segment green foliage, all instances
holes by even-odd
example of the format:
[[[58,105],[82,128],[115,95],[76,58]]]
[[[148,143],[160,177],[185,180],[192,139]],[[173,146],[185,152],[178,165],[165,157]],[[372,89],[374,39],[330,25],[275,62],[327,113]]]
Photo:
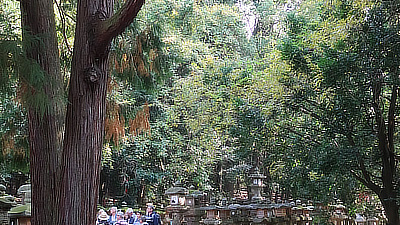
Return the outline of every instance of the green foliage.
[[[150,72],[150,76],[138,77],[142,79],[151,79],[156,91],[148,95],[141,91],[142,85],[129,77],[136,74],[135,68],[123,70],[127,73],[114,73],[120,78],[133,82],[132,86],[121,83],[121,89],[113,90],[110,100],[118,103],[126,122],[135,117],[136,109],[148,101],[150,106],[150,119],[151,135],[145,134],[133,137],[129,135],[116,146],[112,147],[111,153],[103,165],[110,175],[120,178],[125,174],[130,185],[125,195],[131,203],[138,202],[142,194],[137,190],[144,190],[148,198],[157,198],[178,179],[201,190],[220,189],[222,180],[235,181],[237,173],[230,167],[236,167],[233,152],[232,139],[229,135],[229,124],[233,122],[235,111],[232,97],[244,85],[250,85],[249,72],[243,71],[236,61],[241,54],[245,54],[246,50],[238,52],[237,47],[245,48],[247,41],[237,9],[234,5],[216,4],[206,4],[188,1],[161,3],[162,1],[157,1],[147,5],[141,16],[154,25],[149,25],[139,20],[127,35],[122,35],[114,45],[114,50],[117,56],[117,63],[121,66],[119,57],[123,58],[125,53],[128,64],[135,64],[129,59],[138,54],[139,44],[142,50],[145,68],[150,68],[150,51],[155,50],[162,56],[161,72],[167,74],[171,71],[172,77],[166,82],[155,82],[154,77],[162,75]],[[124,172],[121,165],[130,165],[130,172]],[[117,192],[119,196],[124,195],[120,186]],[[222,171],[232,177],[217,175]],[[171,9],[165,13],[165,8]],[[251,65],[250,61],[244,65]],[[229,186],[222,189],[228,190]]]
[[[15,11],[17,4],[12,2],[5,2],[0,9],[0,98],[0,173],[3,175],[18,171],[29,172],[29,154],[27,140],[27,130],[25,112],[18,100],[17,94],[18,92],[17,86],[19,75],[19,71],[24,65],[20,65],[20,61],[25,59],[22,52],[19,38],[20,32],[18,28],[18,17]]]
[[[220,194],[237,190],[247,184],[246,176],[257,165],[270,181],[280,183],[282,190],[294,197],[330,202],[335,198],[350,204],[354,203],[357,191],[366,191],[352,176],[358,162],[363,161],[375,180],[379,173],[382,159],[377,151],[376,128],[372,91],[375,83],[382,84],[380,103],[385,116],[388,112],[390,92],[398,84],[399,32],[397,12],[391,1],[376,4],[369,1],[334,0],[329,2],[316,0],[295,2],[266,0],[247,1],[242,4],[235,1],[157,0],[146,3],[136,20],[111,46],[109,91],[107,99],[109,108],[107,114],[115,129],[112,137],[107,138],[103,151],[102,170],[102,195],[139,205],[143,200],[161,202],[164,191],[179,179],[187,186]],[[8,5],[1,7],[0,22],[0,138],[12,134],[16,147],[6,153],[3,141],[1,146],[4,171],[27,162],[25,117],[15,99],[44,112],[48,101],[42,86],[50,82],[38,65],[28,60],[20,40],[21,32],[18,27],[15,5],[8,1]],[[57,32],[60,49],[61,65],[66,81],[69,75],[74,31],[75,1],[56,1]],[[130,131],[131,121],[136,119],[147,102],[149,107],[148,123],[151,129],[135,135]],[[43,38],[30,36],[28,31],[24,45],[40,46]],[[117,8],[123,5],[123,0],[116,2]],[[250,27],[247,22],[254,22],[254,27]],[[17,152],[23,152],[23,157],[18,156]],[[396,148],[398,138],[395,131]]]
[[[7,1],[0,9],[0,36],[3,38],[0,38],[0,94],[10,94],[13,92],[12,87],[13,83],[15,83],[17,79],[17,75],[14,69],[15,68],[21,54],[20,39],[18,39],[18,26],[17,22],[18,18],[16,12],[12,10],[14,10],[15,5]]]
[[[14,73],[16,73],[14,69],[16,66],[17,60],[21,53],[21,50],[16,41],[10,40],[1,40],[0,45],[0,81],[0,85],[1,93],[3,94],[12,92],[12,83],[16,82],[18,76]]]
[[[77,1],[75,0],[69,1],[71,0],[55,0],[56,30],[57,33],[60,61],[61,70],[65,80],[69,79],[70,72],[72,59],[72,55],[74,39],[75,29],[75,25],[76,5]],[[67,88],[64,89],[67,90]]]
[[[379,121],[375,120],[381,115],[382,120],[388,120],[390,116],[388,109],[392,100],[383,96],[390,96],[392,91],[398,84],[398,76],[391,73],[399,66],[392,57],[397,57],[398,51],[396,43],[398,43],[398,21],[390,19],[389,13],[393,13],[391,3],[376,4],[367,11],[355,3],[341,1],[334,7],[325,4],[326,10],[321,10],[321,16],[309,21],[295,18],[289,15],[288,33],[280,48],[283,60],[285,60],[292,69],[281,81],[288,89],[290,96],[286,102],[289,114],[300,118],[293,126],[292,133],[301,136],[292,142],[293,148],[301,152],[304,157],[294,156],[298,161],[289,172],[296,171],[290,174],[287,179],[296,193],[312,193],[313,197],[325,197],[316,195],[316,190],[309,192],[301,188],[322,187],[322,191],[327,190],[348,204],[354,202],[355,190],[360,190],[361,186],[354,179],[357,175],[360,180],[360,174],[370,174],[374,178],[366,178],[378,185],[382,185],[382,180],[375,178],[379,176],[391,176],[382,172],[384,157],[379,153],[377,136],[382,134],[377,129]],[[313,138],[314,144],[304,149],[304,140],[307,136]],[[316,177],[324,183],[314,186],[312,177]],[[326,32],[330,35],[329,39],[320,39],[322,32]],[[339,32],[332,26],[349,27],[343,31]],[[393,135],[394,143],[398,140],[397,135]],[[342,185],[346,179],[348,186]],[[326,20],[333,21],[327,24]]]
[[[161,39],[162,29],[158,23],[149,24],[142,28],[138,22],[128,28],[126,32],[115,40],[113,46],[112,58],[114,67],[111,74],[120,79],[128,81],[133,84],[137,88],[145,90],[153,90],[158,82],[160,82],[169,76],[168,65],[168,58],[163,49],[163,43]]]
[[[24,43],[21,43],[19,30],[14,27],[19,25],[18,24],[15,14],[15,8],[8,9],[7,7],[1,10],[11,10],[5,13],[0,15],[0,21],[9,25],[3,26],[1,30],[5,38],[0,39],[0,93],[18,97],[23,102],[26,107],[32,107],[43,113],[47,110],[48,102],[47,96],[44,92],[44,87],[43,85],[50,81],[46,78],[45,74],[38,64],[29,59],[26,55],[26,51],[22,50],[22,46],[25,46],[25,50],[36,47],[41,45],[42,37],[29,35],[29,31],[25,31]],[[16,83],[22,84],[17,91]],[[18,96],[14,95],[18,92]]]
[[[27,134],[26,117],[25,113],[23,109],[21,109],[21,105],[6,96],[0,99],[0,150],[1,148],[0,157],[0,170],[2,174],[9,174],[13,172],[21,171],[25,173],[29,172],[29,155],[27,139]]]

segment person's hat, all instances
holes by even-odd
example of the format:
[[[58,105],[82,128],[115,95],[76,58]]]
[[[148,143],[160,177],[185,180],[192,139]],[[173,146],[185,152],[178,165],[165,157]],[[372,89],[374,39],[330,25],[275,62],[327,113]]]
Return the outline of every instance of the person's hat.
[[[108,214],[107,213],[103,211],[103,213],[102,211],[100,215],[99,216],[99,220],[104,221],[108,220],[109,218]]]
[[[149,205],[146,207],[154,209],[154,206],[153,205]]]
[[[125,211],[128,213],[133,213],[133,209],[131,208],[129,208]]]

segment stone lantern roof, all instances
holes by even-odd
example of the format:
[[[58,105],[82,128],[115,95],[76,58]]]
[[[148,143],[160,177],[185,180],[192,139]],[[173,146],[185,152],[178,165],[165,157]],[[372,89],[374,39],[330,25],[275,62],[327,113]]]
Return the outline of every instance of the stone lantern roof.
[[[17,203],[14,201],[14,197],[10,196],[6,195],[8,196],[0,196],[0,208],[5,208],[10,207],[10,208],[16,205]]]
[[[16,205],[16,202],[13,200],[16,199],[12,196],[6,194],[6,187],[4,185],[0,185],[0,208],[8,208],[8,209]]]
[[[365,223],[366,221],[366,219],[361,215],[357,213],[356,215],[356,219],[355,220],[356,224],[361,223]]]
[[[4,185],[0,185],[0,224],[9,224],[8,211],[13,207],[17,205],[18,204],[14,201],[14,197],[6,194],[6,188]]]
[[[189,193],[188,189],[184,188],[181,183],[181,181],[180,183],[179,181],[175,183],[175,186],[170,188],[165,191],[165,195],[187,195]]]
[[[11,209],[8,213],[8,214],[10,217],[11,218],[30,217],[31,215],[31,205],[32,204],[28,203],[24,205],[15,206],[17,207],[11,208]]]
[[[4,195],[5,194],[6,188],[4,185],[0,184],[0,195]]]
[[[346,207],[344,205],[340,204],[336,205],[333,205],[334,208],[339,209],[345,209]]]
[[[249,178],[253,178],[264,179],[266,178],[266,176],[260,173],[258,167],[255,168],[253,173],[249,175]]]
[[[10,209],[10,210],[8,213],[9,217],[12,218],[16,218],[31,217],[31,185],[29,184],[25,184],[27,185],[22,185],[18,190],[18,194],[24,196],[22,197],[23,201],[22,202],[23,204]]]

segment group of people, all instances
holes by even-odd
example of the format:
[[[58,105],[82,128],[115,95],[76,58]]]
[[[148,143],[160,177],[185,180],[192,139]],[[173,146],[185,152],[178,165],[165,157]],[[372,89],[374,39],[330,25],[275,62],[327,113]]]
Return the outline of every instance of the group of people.
[[[118,211],[117,207],[111,207],[108,214],[106,211],[102,210],[99,211],[96,222],[96,225],[126,225],[130,224],[139,225],[161,225],[161,220],[159,214],[155,213],[153,205],[149,205],[146,210],[146,212],[144,215],[141,211],[134,212],[132,208],[128,208],[125,212],[121,211]]]

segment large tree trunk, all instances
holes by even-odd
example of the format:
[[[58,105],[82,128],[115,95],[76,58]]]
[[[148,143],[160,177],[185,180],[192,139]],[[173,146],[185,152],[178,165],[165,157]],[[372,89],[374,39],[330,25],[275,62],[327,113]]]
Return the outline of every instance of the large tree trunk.
[[[111,0],[106,1],[79,1],[78,10],[72,69],[70,81],[69,98],[69,103],[67,111],[66,126],[66,134],[64,147],[63,162],[64,167],[63,180],[62,200],[61,204],[64,209],[65,214],[61,216],[61,220],[58,224],[94,224],[97,204],[101,154],[105,113],[105,106],[108,65],[108,53],[98,56],[94,48],[95,23],[99,22],[99,16],[104,16],[109,17],[113,8]],[[105,4],[100,6],[99,2]],[[69,210],[71,209],[81,209],[79,210]]]
[[[72,67],[66,121],[66,129],[63,154],[63,166],[61,200],[60,205],[62,213],[58,224],[94,224],[97,206],[100,176],[101,153],[104,133],[104,123],[106,108],[106,92],[107,86],[109,46],[112,39],[126,28],[133,20],[145,1],[139,0],[127,0],[123,9],[111,18],[113,11],[113,0],[80,0],[78,4],[77,19]]]
[[[46,74],[48,83],[44,84],[42,88],[47,97],[48,101],[44,102],[41,106],[33,106],[27,101],[29,129],[30,155],[31,178],[32,192],[32,224],[56,224],[58,208],[58,181],[59,175],[58,171],[62,146],[64,111],[62,96],[63,81],[60,70],[59,58],[56,33],[55,30],[55,20],[52,0],[21,0],[20,4],[22,17],[22,23],[24,30],[23,37],[25,42],[24,49],[28,58],[34,62],[38,63],[41,68]],[[40,90],[25,79],[21,79],[22,85],[26,87],[24,95],[34,95]],[[23,73],[20,77],[35,76],[35,74],[29,75]],[[29,42],[32,40],[38,40],[35,42]]]
[[[394,194],[393,198],[382,197],[380,196],[381,201],[383,206],[384,206],[385,213],[388,220],[388,225],[400,225],[399,216],[399,207],[397,204],[396,199],[396,195]]]
[[[55,19],[52,0],[21,0],[22,23],[25,29],[24,38],[26,44],[24,48],[28,57],[37,62],[45,73],[48,82],[43,85],[43,90],[49,101],[41,107],[28,107],[32,189],[32,221],[32,225],[73,224],[94,224],[98,197],[101,153],[103,137],[103,128],[105,112],[106,86],[108,66],[108,50],[112,39],[120,33],[133,21],[145,0],[127,0],[123,8],[113,17],[109,18],[113,11],[113,0],[78,0],[78,10],[75,41],[66,120],[65,139],[62,146],[63,137],[64,113],[63,101],[61,101],[63,82],[60,71],[59,58],[55,28]],[[27,83],[28,94],[35,94],[39,90]],[[36,45],[30,45],[26,40],[39,40]]]

